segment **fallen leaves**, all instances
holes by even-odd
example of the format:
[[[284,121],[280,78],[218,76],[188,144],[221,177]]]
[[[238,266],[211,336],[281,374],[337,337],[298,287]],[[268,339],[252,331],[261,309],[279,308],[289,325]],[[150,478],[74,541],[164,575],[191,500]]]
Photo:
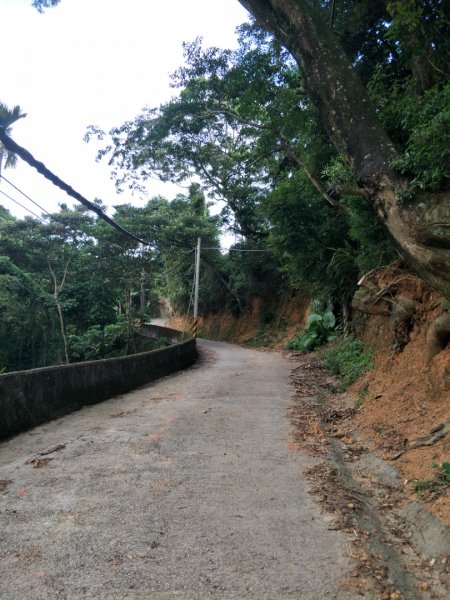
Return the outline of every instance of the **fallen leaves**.
[[[3,492],[8,486],[14,482],[14,480],[8,479],[6,480],[0,480],[0,492]]]
[[[32,467],[35,468],[40,468],[47,467],[50,461],[54,459],[50,458],[45,458],[41,459],[37,458],[33,458],[26,461],[25,464],[34,466]]]
[[[307,470],[306,475],[312,486],[312,493],[318,497],[320,503],[326,511],[332,513],[335,517],[339,525],[343,528],[348,528],[352,526],[353,522],[353,513],[361,508],[361,502],[352,492],[344,486],[335,467],[327,462],[322,462]]]

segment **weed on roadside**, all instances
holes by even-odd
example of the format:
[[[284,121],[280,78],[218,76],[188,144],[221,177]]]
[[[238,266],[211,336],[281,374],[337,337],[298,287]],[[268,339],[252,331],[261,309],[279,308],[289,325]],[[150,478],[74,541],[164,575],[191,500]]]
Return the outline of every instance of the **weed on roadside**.
[[[323,345],[328,341],[335,339],[335,335],[334,331],[336,322],[332,309],[328,308],[323,311],[317,310],[309,315],[307,321],[305,329],[292,338],[284,347],[288,350],[292,350],[298,352],[310,352]]]
[[[341,338],[330,344],[326,348],[319,352],[320,357],[324,362],[327,370],[339,379],[338,391],[343,391],[369,370],[372,368],[371,353],[366,351],[360,341],[354,338],[347,337]],[[365,398],[361,398],[362,403]]]
[[[414,480],[414,488],[418,495],[425,496],[429,499],[434,499],[446,493],[450,485],[450,462],[445,462],[441,463],[432,463],[432,467],[438,471],[433,478],[420,481],[421,480]]]
[[[369,385],[366,382],[358,391],[358,398],[355,403],[355,408],[358,409],[362,407],[367,397]]]

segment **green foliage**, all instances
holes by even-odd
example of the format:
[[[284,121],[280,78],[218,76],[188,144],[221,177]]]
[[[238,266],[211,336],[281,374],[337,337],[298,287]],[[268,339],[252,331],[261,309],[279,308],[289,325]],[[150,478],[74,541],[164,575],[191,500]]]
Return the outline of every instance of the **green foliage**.
[[[73,333],[68,335],[69,346],[71,359],[75,361],[94,360],[119,356],[126,353],[129,337],[129,327],[127,321],[122,319],[116,323],[108,325],[103,328],[97,325],[89,327],[85,333],[77,335]]]
[[[347,221],[349,228],[349,237],[351,241],[349,245],[352,251],[354,264],[357,274],[353,280],[353,286],[361,275],[379,266],[388,264],[397,257],[397,251],[392,239],[377,218],[369,204],[360,198],[348,197],[341,201],[346,210]],[[349,281],[345,287],[349,290]]]
[[[420,495],[426,494],[431,498],[435,498],[443,494],[445,494],[450,487],[450,462],[445,462],[441,463],[432,463],[432,467],[438,471],[432,479],[422,480],[424,481],[416,480],[414,482],[414,490]]]
[[[322,175],[326,182],[328,188],[333,188],[340,185],[345,184],[357,186],[353,172],[350,166],[344,158],[340,156],[336,156],[322,169]]]
[[[22,113],[20,106],[16,105],[11,109],[4,103],[0,101],[0,126],[4,128],[7,134],[11,136],[12,125],[19,119],[26,117],[26,113]],[[3,167],[8,168],[15,168],[17,161],[17,157],[14,153],[7,151],[0,141],[0,175]]]
[[[308,316],[306,326],[302,333],[291,339],[286,345],[287,349],[299,352],[310,352],[323,345],[328,341],[334,339],[334,330],[336,322],[332,309],[328,308],[321,312],[313,312]]]
[[[33,0],[32,5],[33,7],[37,9],[38,12],[43,13],[46,8],[57,6],[59,4],[60,0]]]
[[[180,89],[179,95],[164,105],[146,110],[134,120],[110,131],[111,144],[102,150],[98,156],[109,156],[117,186],[138,186],[150,176],[178,182],[190,180],[194,174],[212,199],[227,202],[222,214],[224,225],[249,239],[259,240],[267,235],[267,221],[259,208],[274,179],[289,175],[295,165],[291,155],[287,154],[285,147],[302,154],[314,146],[323,150],[323,138],[317,127],[315,116],[303,92],[299,72],[292,59],[270,36],[254,26],[246,25],[239,29],[240,47],[234,51],[203,47],[200,39],[184,45],[185,64],[172,75],[173,86]],[[106,134],[91,126],[86,138],[95,135],[103,139]]]
[[[448,54],[450,49],[449,30],[449,3],[441,0],[391,0],[385,4],[392,22],[386,33],[386,39],[397,46],[397,59],[399,64],[413,73],[415,82],[419,89],[423,90],[435,84],[439,84],[448,79]]]
[[[420,100],[413,96],[408,97],[398,94],[392,101],[392,109],[397,113],[403,128],[407,134],[407,139],[404,150],[398,159],[393,162],[393,167],[404,174],[412,175],[410,183],[410,189],[429,189],[433,190],[440,189],[450,178],[450,83],[441,89],[435,87],[427,91]]]
[[[396,249],[392,240],[383,226],[377,218],[368,202],[358,196],[345,195],[341,199],[341,206],[344,210],[348,229],[348,237],[344,244],[336,248],[328,267],[327,274],[337,287],[346,290],[348,296],[353,293],[359,276],[382,264],[387,264],[397,257]],[[329,189],[337,189],[341,186],[358,189],[352,169],[342,157],[336,157],[331,160],[321,172]]]
[[[103,327],[97,326],[89,327],[83,334],[78,334],[70,333],[68,336],[71,361],[78,361],[95,360],[107,358],[112,358],[138,352],[142,352],[166,347],[167,341],[163,339],[159,340],[143,337],[130,328],[127,318],[121,317],[115,323],[111,323]]]
[[[0,205],[0,223],[5,222],[11,222],[15,220],[15,217],[11,214],[9,210],[4,207],[5,206]]]
[[[41,223],[29,218],[22,220],[0,219],[0,364],[9,370],[19,370],[65,362],[65,336],[69,346],[69,360],[90,360],[148,349],[149,341],[143,342],[131,333],[131,326],[137,310],[158,315],[158,298],[165,296],[182,312],[186,310],[191,294],[194,269],[194,247],[200,235],[205,247],[214,248],[219,246],[217,218],[210,217],[203,192],[197,184],[192,184],[187,195],[179,195],[171,202],[161,198],[151,199],[143,209],[124,204],[116,208],[115,219],[130,230],[149,240],[151,245],[145,247],[123,236],[103,222],[87,215],[84,209],[74,211],[62,206],[49,223]],[[201,272],[201,311],[219,310],[226,302],[222,280],[226,278],[225,259],[218,250],[204,251]],[[140,291],[142,287],[147,289],[145,306],[140,307]]]
[[[263,210],[272,225],[269,234],[268,243],[280,262],[282,271],[291,285],[300,289],[309,288],[313,296],[319,293],[332,297],[339,295],[342,288],[340,277],[330,278],[327,269],[337,249],[345,246],[348,239],[348,226],[344,211],[334,210],[312,189],[303,173],[297,170],[291,177],[283,179],[264,201]]]
[[[358,340],[354,338],[340,338],[333,343],[321,352],[321,357],[324,361],[326,367],[333,375],[337,376],[340,382],[339,389],[343,391],[358,379],[365,373],[372,368],[371,353],[364,350],[363,344]]]

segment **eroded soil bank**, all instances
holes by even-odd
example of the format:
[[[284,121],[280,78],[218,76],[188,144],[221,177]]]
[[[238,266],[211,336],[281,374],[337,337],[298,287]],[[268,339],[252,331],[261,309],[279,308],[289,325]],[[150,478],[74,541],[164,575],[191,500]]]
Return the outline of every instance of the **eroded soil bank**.
[[[382,599],[419,598],[447,598],[450,592],[450,540],[448,526],[431,512],[428,505],[418,501],[417,494],[411,492],[410,484],[393,464],[381,458],[379,447],[370,440],[359,427],[359,410],[355,408],[353,396],[348,393],[334,394],[336,382],[325,370],[318,356],[289,354],[291,360],[296,366],[291,377],[297,393],[290,411],[290,417],[295,431],[293,443],[299,451],[306,451],[320,459],[319,464],[310,469],[307,474],[316,495],[325,510],[333,515],[336,527],[353,534],[353,541],[349,551],[358,563],[350,577],[345,578],[343,585],[363,593],[368,590],[376,590],[377,597]]]

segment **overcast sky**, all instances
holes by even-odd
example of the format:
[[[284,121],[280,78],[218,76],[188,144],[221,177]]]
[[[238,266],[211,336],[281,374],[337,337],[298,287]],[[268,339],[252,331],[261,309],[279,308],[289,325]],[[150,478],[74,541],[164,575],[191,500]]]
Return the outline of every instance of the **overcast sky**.
[[[31,0],[0,0],[2,63],[0,74],[0,100],[11,107],[17,103],[28,116],[13,125],[12,137],[61,178],[90,200],[100,198],[109,206],[127,202],[143,205],[143,200],[128,193],[117,195],[106,164],[95,162],[96,144],[82,142],[88,124],[95,124],[106,130],[136,116],[144,106],[156,106],[170,98],[175,92],[169,86],[169,74],[182,64],[182,43],[203,36],[206,45],[232,47],[236,45],[234,32],[237,25],[247,20],[247,13],[236,0],[61,0],[60,5],[40,14],[31,7]],[[4,175],[50,212],[58,209],[58,203],[65,202],[72,206],[70,199],[20,160],[17,168],[4,171]],[[149,185],[151,196],[160,193],[171,199],[181,189],[156,182]],[[39,211],[2,181],[0,189],[39,213]],[[18,216],[28,214],[0,194],[0,202]]]

